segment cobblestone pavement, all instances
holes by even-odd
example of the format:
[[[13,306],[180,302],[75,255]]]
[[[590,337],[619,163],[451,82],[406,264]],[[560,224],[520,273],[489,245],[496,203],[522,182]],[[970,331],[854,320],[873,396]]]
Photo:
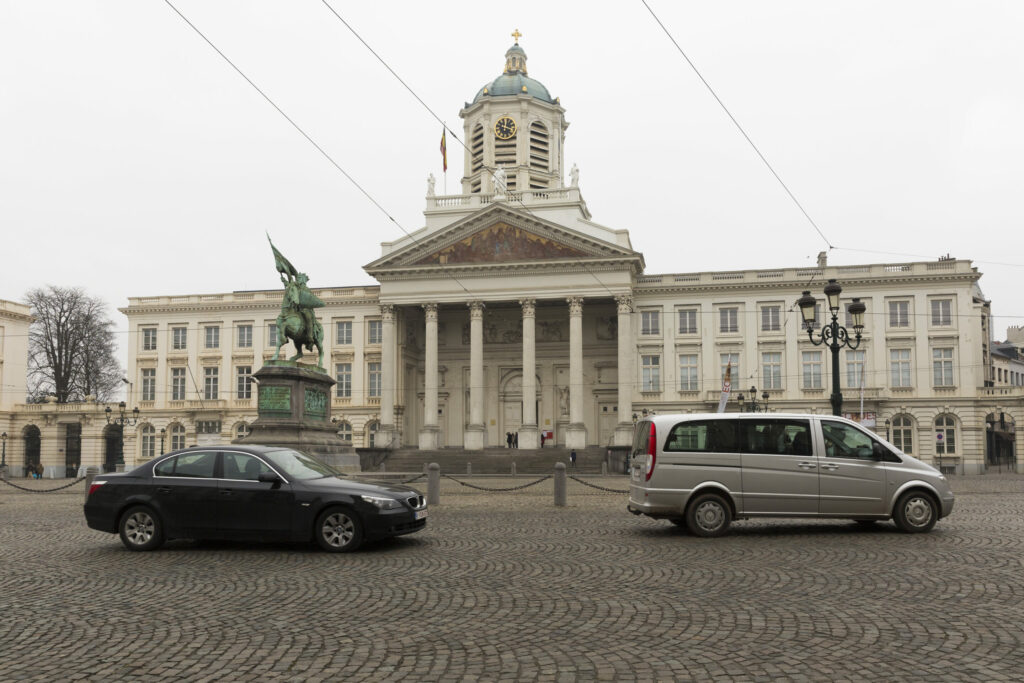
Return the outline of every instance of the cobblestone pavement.
[[[1024,669],[1024,476],[955,478],[957,509],[929,535],[906,536],[887,523],[866,530],[847,522],[739,522],[730,537],[698,540],[670,524],[635,517],[625,512],[625,495],[600,492],[569,481],[569,508],[552,507],[551,480],[513,494],[486,494],[445,479],[441,505],[431,508],[428,529],[418,534],[370,545],[356,555],[330,555],[299,546],[174,541],[155,553],[128,553],[116,537],[87,529],[82,514],[83,483],[61,493],[22,493],[0,483],[0,680],[381,680],[454,681],[533,679],[556,681],[591,680],[1019,680]],[[507,487],[510,479],[473,479],[472,483]],[[624,477],[590,480],[624,489]],[[19,482],[42,490],[63,482]]]

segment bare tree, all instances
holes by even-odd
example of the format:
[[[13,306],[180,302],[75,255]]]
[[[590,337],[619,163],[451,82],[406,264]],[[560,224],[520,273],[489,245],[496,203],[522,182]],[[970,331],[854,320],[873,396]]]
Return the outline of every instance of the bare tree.
[[[55,395],[60,403],[80,401],[90,394],[100,401],[111,400],[120,383],[122,369],[115,357],[116,345],[112,320],[107,316],[106,305],[102,300],[88,295],[80,288],[49,287],[30,290],[26,296],[26,301],[31,307],[35,319],[30,327],[29,352],[30,400],[39,400],[46,395]]]

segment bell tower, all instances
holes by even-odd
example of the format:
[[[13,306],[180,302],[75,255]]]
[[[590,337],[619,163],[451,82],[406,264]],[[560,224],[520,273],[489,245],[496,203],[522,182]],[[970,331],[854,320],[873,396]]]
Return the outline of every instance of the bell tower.
[[[544,85],[528,76],[526,52],[517,43],[522,34],[517,30],[512,33],[515,43],[506,52],[503,73],[480,89],[472,101],[466,103],[460,114],[464,121],[464,139],[467,145],[462,182],[462,194],[495,194],[493,174],[499,167],[503,168],[508,192],[563,188],[563,150],[565,131],[568,125],[558,98],[551,96]]]

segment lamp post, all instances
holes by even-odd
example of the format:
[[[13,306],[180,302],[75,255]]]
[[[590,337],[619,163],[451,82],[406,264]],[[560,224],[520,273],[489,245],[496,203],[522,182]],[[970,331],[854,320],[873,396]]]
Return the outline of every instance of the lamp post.
[[[853,322],[855,337],[852,342],[845,327],[839,325],[837,318],[840,308],[840,294],[842,289],[835,279],[830,279],[824,288],[831,317],[831,322],[823,326],[816,336],[813,327],[815,322],[816,300],[807,290],[797,301],[810,341],[815,345],[825,345],[831,350],[832,359],[833,392],[830,399],[834,415],[842,415],[842,397],[840,389],[839,360],[839,350],[845,346],[852,350],[858,348],[862,338],[863,322],[866,305],[855,297],[848,308]]]
[[[769,399],[769,395],[767,391],[763,392],[761,396],[763,403],[758,403],[757,389],[756,386],[751,386],[749,391],[750,395],[750,403],[745,403],[745,395],[741,393],[736,397],[741,406],[741,410],[747,412],[767,412],[767,404]]]
[[[117,425],[121,428],[122,434],[122,444],[123,442],[123,430],[125,426],[134,426],[138,421],[140,412],[138,406],[133,409],[130,418],[126,413],[126,403],[122,401],[118,403],[119,413],[117,417],[113,416],[113,412],[109,405],[105,409],[105,416],[108,425],[112,424]],[[113,465],[124,465],[123,446],[121,452],[118,456],[118,459],[114,461]]]
[[[165,438],[166,428],[162,427],[160,430],[160,454],[163,455],[165,451],[164,452]]]
[[[0,436],[0,442],[2,442],[2,456],[0,456],[0,468],[6,468],[6,443],[8,436],[6,432],[3,432]]]

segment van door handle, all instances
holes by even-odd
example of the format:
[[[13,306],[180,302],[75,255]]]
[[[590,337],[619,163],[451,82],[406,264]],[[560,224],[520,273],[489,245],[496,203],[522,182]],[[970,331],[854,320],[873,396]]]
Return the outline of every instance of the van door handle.
[[[817,466],[816,463],[810,462],[799,462],[798,465],[801,469],[813,469]]]
[[[840,467],[836,464],[831,463],[828,463],[821,465],[821,468],[825,470],[836,470]]]
[[[156,489],[157,493],[166,494],[172,493],[172,489],[168,487],[159,487]]]

